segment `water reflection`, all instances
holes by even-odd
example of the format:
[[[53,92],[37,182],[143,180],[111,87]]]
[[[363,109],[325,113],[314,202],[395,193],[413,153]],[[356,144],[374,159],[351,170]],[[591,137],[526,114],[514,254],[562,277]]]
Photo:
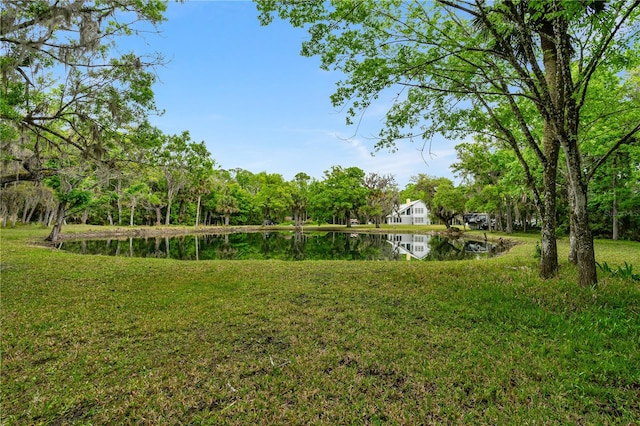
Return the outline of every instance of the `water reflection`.
[[[452,239],[440,236],[413,234],[378,234],[331,232],[255,232],[225,234],[169,236],[141,238],[111,239],[68,241],[61,244],[61,249],[75,253],[138,257],[169,258],[184,260],[206,260],[215,259],[236,260],[259,259],[303,260],[453,260],[490,257],[500,252],[502,248],[485,242],[460,239]]]

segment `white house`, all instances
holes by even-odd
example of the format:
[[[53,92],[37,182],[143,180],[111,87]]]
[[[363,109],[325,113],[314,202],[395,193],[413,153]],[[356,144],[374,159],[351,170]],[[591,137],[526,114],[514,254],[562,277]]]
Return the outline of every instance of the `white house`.
[[[418,225],[427,225],[431,224],[429,217],[429,212],[425,203],[421,200],[412,201],[408,198],[405,204],[402,204],[387,217],[387,224]]]

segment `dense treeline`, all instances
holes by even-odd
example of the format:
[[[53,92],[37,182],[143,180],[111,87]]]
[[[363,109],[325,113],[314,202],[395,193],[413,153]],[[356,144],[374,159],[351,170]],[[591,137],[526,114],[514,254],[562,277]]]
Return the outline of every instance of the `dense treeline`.
[[[152,166],[133,162],[130,169],[102,171],[97,169],[63,193],[59,177],[51,177],[39,182],[17,180],[2,187],[0,208],[3,226],[14,226],[18,223],[38,223],[47,227],[54,224],[61,196],[72,201],[65,215],[65,222],[102,225],[242,225],[324,223],[351,225],[352,220],[379,225],[406,199],[422,199],[429,206],[433,223],[463,224],[462,215],[466,212],[485,212],[490,215],[489,230],[509,232],[539,228],[540,219],[516,161],[503,151],[491,149],[479,144],[458,144],[459,160],[453,167],[463,179],[457,187],[451,180],[422,174],[413,178],[405,188],[399,189],[392,175],[367,174],[357,167],[344,168],[337,166],[326,172],[323,179],[315,179],[302,172],[289,181],[279,174],[238,169],[224,170],[217,166],[203,144],[190,141],[187,133],[173,140],[172,149],[183,151],[157,153]],[[627,147],[626,157],[618,156],[603,171],[590,195],[593,229],[597,236],[605,238],[640,240],[640,172],[637,167],[640,157],[639,147]],[[568,234],[569,226],[567,193],[560,190],[557,214],[560,234]]]

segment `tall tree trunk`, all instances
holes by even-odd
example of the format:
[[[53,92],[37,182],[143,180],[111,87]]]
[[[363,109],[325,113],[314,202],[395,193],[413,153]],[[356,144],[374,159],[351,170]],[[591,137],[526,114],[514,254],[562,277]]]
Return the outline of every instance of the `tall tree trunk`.
[[[293,213],[294,213],[294,226],[296,230],[301,230],[302,228],[303,223],[302,219],[301,210],[298,208],[296,208]]]
[[[556,235],[556,196],[557,170],[559,154],[559,142],[553,123],[562,113],[562,108],[559,107],[560,101],[558,74],[558,51],[555,42],[554,23],[545,19],[540,28],[540,40],[543,59],[546,83],[550,102],[546,107],[543,128],[543,146],[545,158],[543,173],[544,197],[542,212],[541,247],[541,264],[540,273],[542,278],[550,278],[556,275],[558,271],[558,259]]]
[[[60,202],[58,206],[57,213],[54,225],[50,234],[46,239],[46,241],[49,241],[55,244],[58,240],[62,226],[64,222],[65,218],[67,203],[65,202]]]

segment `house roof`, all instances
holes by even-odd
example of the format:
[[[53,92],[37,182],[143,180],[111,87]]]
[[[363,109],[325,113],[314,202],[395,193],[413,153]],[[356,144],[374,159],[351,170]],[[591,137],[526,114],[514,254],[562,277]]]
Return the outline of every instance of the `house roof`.
[[[408,203],[400,204],[398,208],[398,211],[403,211],[410,207],[414,206],[416,204],[421,203],[425,203],[421,200],[415,200]]]
[[[390,214],[386,216],[388,217],[392,217],[399,214],[409,208],[419,203],[425,203],[421,200],[415,200],[408,203],[401,204],[399,205],[397,210],[393,209],[395,210]]]

